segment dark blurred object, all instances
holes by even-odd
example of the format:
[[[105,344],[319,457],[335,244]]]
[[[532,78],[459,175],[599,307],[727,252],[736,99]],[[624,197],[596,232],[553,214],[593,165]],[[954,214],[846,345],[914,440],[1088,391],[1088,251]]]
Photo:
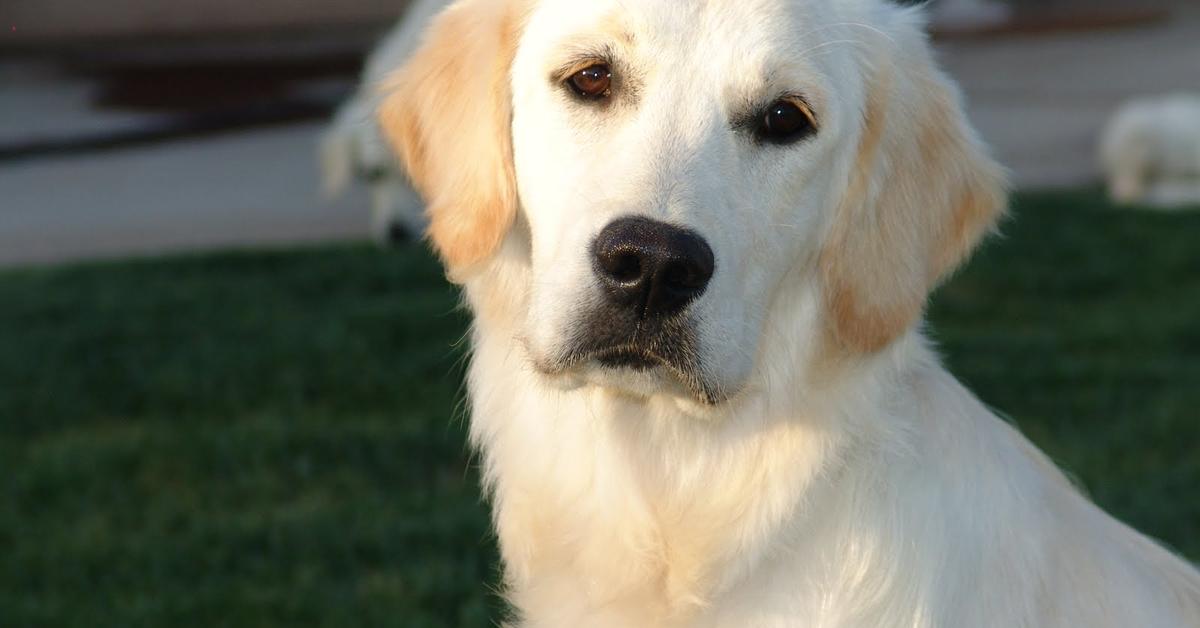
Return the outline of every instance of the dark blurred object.
[[[327,32],[347,27],[388,24],[398,18],[406,4],[406,0],[340,0],[336,2],[296,2],[292,0],[173,0],[166,2],[151,0],[108,0],[104,2],[89,2],[85,0],[4,0],[0,21],[0,48],[22,48],[86,44],[95,42],[153,38],[172,39],[180,37],[192,38],[236,34]]]
[[[289,0],[174,0],[167,5],[149,0],[114,0],[100,4],[73,0],[6,0],[0,15],[0,75],[28,101],[56,89],[84,101],[81,105],[99,115],[121,116],[121,125],[79,125],[75,131],[46,122],[27,132],[15,126],[0,134],[0,162],[125,147],[167,140],[324,118],[353,90],[364,56],[382,32],[393,24],[407,4],[406,0],[347,0],[338,2],[296,3]]]
[[[74,74],[97,80],[100,86],[94,102],[98,108],[150,110],[182,112],[199,112],[271,102],[289,98],[299,84],[322,79],[354,76],[362,63],[359,55],[352,53],[334,53],[302,59],[264,59],[234,62],[228,61],[131,65],[76,65],[70,71]]]
[[[350,93],[361,64],[361,53],[356,45],[342,48],[318,48],[303,54],[283,54],[283,50],[233,59],[233,55],[199,56],[178,50],[173,54],[157,54],[152,50],[130,50],[115,55],[67,55],[56,62],[56,74],[93,85],[89,102],[94,110],[152,114],[140,124],[71,135],[0,139],[0,162],[123,148],[159,142],[325,118]]]

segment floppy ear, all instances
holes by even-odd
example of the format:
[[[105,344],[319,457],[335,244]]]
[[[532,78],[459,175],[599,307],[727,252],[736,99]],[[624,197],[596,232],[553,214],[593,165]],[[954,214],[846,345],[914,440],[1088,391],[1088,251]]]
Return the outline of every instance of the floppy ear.
[[[888,346],[921,316],[928,296],[938,283],[961,263],[985,233],[992,229],[1007,204],[1003,170],[987,155],[965,119],[957,90],[935,66],[924,40],[920,37],[913,50],[900,55],[893,51],[874,65],[863,112],[863,129],[847,191],[831,225],[819,259],[829,323],[837,344],[852,352],[871,353]]]
[[[453,276],[493,255],[514,221],[518,202],[512,157],[510,69],[524,16],[516,0],[458,0],[433,21],[419,50],[389,81],[379,112],[380,123],[401,158],[415,187],[427,201],[430,224],[428,235]]]

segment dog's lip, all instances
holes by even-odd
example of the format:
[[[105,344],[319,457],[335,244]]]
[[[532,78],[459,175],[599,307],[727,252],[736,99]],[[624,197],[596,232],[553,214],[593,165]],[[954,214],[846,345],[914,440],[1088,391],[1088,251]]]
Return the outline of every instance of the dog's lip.
[[[549,361],[536,358],[530,350],[531,362],[535,371],[546,377],[555,378],[569,377],[580,372],[589,362],[607,368],[616,370],[623,368],[630,370],[644,372],[659,369],[665,374],[669,373],[679,381],[683,387],[692,393],[693,399],[704,406],[717,407],[730,400],[732,396],[725,391],[707,386],[694,374],[645,348],[627,344],[613,346],[575,353],[564,359]],[[628,358],[635,358],[640,361],[645,361],[648,366],[636,369],[619,361]],[[528,352],[529,345],[527,340],[522,340]],[[616,362],[605,365],[605,359]]]
[[[536,371],[546,376],[562,376],[586,368],[589,364],[611,369],[626,369],[643,372],[657,368],[671,366],[666,359],[640,347],[626,344],[621,345],[578,351],[555,360],[537,359],[530,350],[531,361]]]
[[[664,374],[671,374],[704,406],[714,407],[728,401],[729,397],[706,387],[690,370],[675,363],[649,349],[635,345],[621,345],[591,351],[579,356],[576,364],[596,363],[605,368],[630,370],[636,372],[645,372],[660,368]]]
[[[603,349],[592,352],[590,356],[586,356],[585,359],[593,359],[603,366],[610,368],[626,368],[638,371],[643,371],[664,365],[665,360],[652,352],[632,346],[619,346],[619,347]]]

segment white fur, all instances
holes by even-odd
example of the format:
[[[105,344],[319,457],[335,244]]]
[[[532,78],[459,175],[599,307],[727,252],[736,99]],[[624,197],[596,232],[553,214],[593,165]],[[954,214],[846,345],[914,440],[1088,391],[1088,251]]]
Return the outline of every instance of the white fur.
[[[1101,162],[1108,180],[1110,194],[1115,202],[1162,208],[1177,208],[1191,205],[1200,206],[1200,95],[1176,94],[1168,96],[1142,99],[1125,104],[1114,116],[1104,131],[1101,143]]]
[[[522,628],[681,627],[796,628],[1176,628],[1200,625],[1200,578],[1191,567],[1090,504],[1044,456],[947,373],[913,321],[883,349],[829,353],[829,311],[819,263],[839,206],[849,194],[872,92],[870,77],[893,71],[900,77],[876,90],[889,96],[888,122],[897,129],[934,124],[969,148],[976,140],[959,126],[957,100],[923,119],[920,103],[945,81],[933,68],[919,15],[878,0],[542,0],[532,2],[511,70],[513,156],[521,205],[513,228],[485,262],[456,270],[475,318],[469,382],[472,442],[480,450],[505,567],[505,589]],[[633,373],[587,365],[550,376],[545,365],[568,348],[598,290],[587,255],[592,238],[611,220],[631,213],[685,225],[710,241],[718,268],[705,294],[688,309],[696,323],[703,377],[724,394],[720,403],[705,404],[668,372]],[[768,99],[781,90],[804,93],[821,121],[818,135],[795,146],[765,148],[730,126],[739,106]],[[613,51],[638,88],[604,112],[572,102],[550,77],[569,55],[597,48]],[[919,199],[957,174],[918,170],[903,139],[881,140],[883,172],[866,180],[864,194],[899,185],[894,201]],[[915,240],[911,256],[884,270],[898,277],[927,263]],[[924,212],[925,205],[905,202],[881,210]],[[457,9],[466,12],[496,0],[465,0]],[[615,24],[632,36],[614,39],[603,27]],[[943,136],[911,133],[929,143]]]
[[[358,91],[339,107],[329,127],[322,136],[319,153],[325,193],[332,196],[342,193],[357,177],[370,188],[371,215],[370,226],[372,237],[381,244],[390,243],[394,228],[415,236],[424,231],[427,221],[423,215],[424,203],[412,188],[407,177],[393,155],[374,118],[379,101],[381,84],[394,68],[406,60],[419,43],[420,35],[432,17],[447,4],[448,0],[417,0],[383,38],[367,59]]]

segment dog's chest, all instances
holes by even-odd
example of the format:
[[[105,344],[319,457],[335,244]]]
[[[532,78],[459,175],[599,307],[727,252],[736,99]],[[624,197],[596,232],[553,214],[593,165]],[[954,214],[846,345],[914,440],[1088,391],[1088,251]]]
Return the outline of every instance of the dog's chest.
[[[621,617],[621,621],[604,625],[665,625],[664,618],[682,616],[703,599],[709,587],[714,563],[728,537],[729,522],[718,523],[710,509],[657,503],[654,494],[659,492],[634,470],[622,466],[601,448],[572,447],[571,441],[586,438],[556,433],[561,450],[506,457],[499,450],[489,457],[496,466],[494,512],[512,597],[531,617],[560,616],[558,625],[584,625],[583,620],[597,615],[598,608]]]
[[[661,435],[629,430],[628,416],[614,417],[604,400],[559,396],[547,414],[547,400],[525,388],[507,388],[522,392],[502,397],[477,391],[473,427],[494,487],[494,511],[511,600],[527,614],[529,626],[600,625],[684,626],[727,585],[754,570],[771,548],[822,457],[821,442],[794,425],[763,431],[760,436],[724,446],[713,440],[675,438],[670,445],[649,446]]]

